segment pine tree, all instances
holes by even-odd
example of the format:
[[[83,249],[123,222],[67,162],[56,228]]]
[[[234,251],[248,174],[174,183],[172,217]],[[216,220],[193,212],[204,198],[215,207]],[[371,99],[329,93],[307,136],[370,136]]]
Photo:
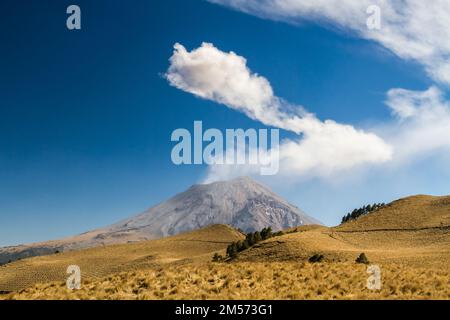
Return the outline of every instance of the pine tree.
[[[256,242],[255,241],[254,233],[249,233],[248,235],[247,233],[246,240],[249,246],[253,246]]]
[[[227,248],[227,256],[230,258],[235,258],[237,255],[238,250],[237,249],[237,244],[236,242],[232,242]]]
[[[272,228],[270,227],[266,228],[264,228],[261,232],[261,236],[263,240],[269,239],[272,235]]]
[[[262,239],[260,232],[256,231],[254,234],[254,238],[255,242],[256,243],[260,242]]]

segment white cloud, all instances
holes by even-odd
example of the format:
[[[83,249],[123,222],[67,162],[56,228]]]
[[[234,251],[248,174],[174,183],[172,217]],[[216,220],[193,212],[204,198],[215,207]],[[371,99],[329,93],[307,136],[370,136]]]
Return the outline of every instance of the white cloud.
[[[438,155],[445,156],[450,154],[450,103],[445,98],[440,90],[434,86],[425,91],[413,91],[402,89],[393,89],[388,92],[388,97],[387,104],[391,109],[395,115],[399,117],[400,122],[389,124],[380,128],[380,134],[385,136],[385,139],[395,146],[395,163],[400,164],[411,161],[423,156]]]
[[[170,60],[170,66],[166,76],[170,84],[180,89],[206,99],[212,100],[243,112],[253,119],[257,119],[266,124],[276,111],[270,107],[276,104],[272,89],[269,83],[266,79],[255,74],[251,74],[246,65],[246,60],[232,52],[225,53],[215,48],[212,44],[204,43],[198,49],[188,52],[182,45],[177,43],[174,47],[175,51]]]
[[[321,123],[318,119],[310,120],[316,122],[318,129],[311,132],[307,131],[302,139],[295,141],[289,141],[280,146],[280,168],[285,175],[295,173],[304,175],[323,176],[330,176],[341,171],[350,169],[365,164],[382,164],[392,159],[392,147],[375,134],[356,129],[352,126],[348,125],[343,125],[330,120]]]
[[[433,110],[440,109],[443,103],[442,94],[440,90],[435,87],[432,87],[426,91],[414,91],[403,89],[392,89],[388,91],[386,104],[390,107],[394,114],[398,116],[401,120],[416,117],[428,111]]]
[[[343,30],[348,30],[366,39],[375,41],[403,59],[411,59],[423,65],[432,79],[450,85],[450,38],[447,33],[450,28],[450,0],[434,0],[430,1],[418,0],[284,0],[209,0],[210,2],[224,5],[251,14],[265,18],[284,21],[291,23],[300,23],[304,21],[311,21],[333,26]],[[366,10],[371,5],[378,5],[381,9],[382,25],[380,30],[369,30],[366,25],[367,16]]]
[[[353,127],[347,125],[347,136],[344,132],[342,125],[336,123],[338,134],[334,133],[333,122],[329,122],[319,134],[310,136],[304,135],[302,139],[291,141],[285,141],[280,147],[280,176],[286,184],[286,177],[295,179],[312,177],[333,178],[333,182],[338,177],[348,176],[349,171],[362,175],[364,171],[354,169],[365,169],[374,168],[370,164],[387,169],[384,173],[389,174],[413,170],[422,170],[412,166],[423,159],[432,157],[441,160],[440,164],[447,164],[450,157],[450,103],[436,86],[424,91],[414,91],[402,89],[393,89],[388,92],[386,102],[395,117],[391,122],[379,124],[371,129],[378,134],[372,136],[375,140],[371,142],[367,134],[361,136],[355,133]],[[208,173],[207,182],[245,175],[257,175],[260,167],[247,165],[235,166],[211,166]],[[383,158],[385,154],[384,145],[378,143],[378,137],[382,138],[392,149],[391,159]],[[377,160],[367,161],[366,157],[368,154],[366,148],[370,148],[371,157],[377,155],[381,157]],[[448,167],[439,167],[440,171],[444,172]],[[351,150],[346,148],[349,143],[353,146]],[[374,150],[377,146],[381,148],[378,152]]]
[[[181,44],[176,44],[175,48],[166,77],[171,85],[202,98],[217,102],[244,113],[251,118],[267,125],[291,131],[299,135],[298,139],[284,141],[280,147],[280,166],[281,174],[290,175],[304,175],[327,176],[343,170],[367,164],[379,164],[390,160],[392,155],[392,148],[375,134],[356,129],[352,126],[337,123],[331,120],[321,121],[312,114],[307,112],[303,108],[290,105],[278,97],[274,95],[271,85],[267,79],[251,72],[247,66],[245,58],[239,56],[232,52],[222,52],[211,44],[203,43],[201,47],[189,52]],[[212,174],[220,178],[232,172],[242,174],[241,170],[248,171],[253,171],[256,167],[232,167],[223,165],[211,170]],[[297,110],[293,113],[286,110]]]

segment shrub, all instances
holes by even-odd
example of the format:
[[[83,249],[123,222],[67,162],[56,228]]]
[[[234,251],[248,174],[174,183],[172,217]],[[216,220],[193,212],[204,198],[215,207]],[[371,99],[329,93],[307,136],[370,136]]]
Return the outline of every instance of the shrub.
[[[213,256],[212,261],[215,262],[221,262],[223,259],[223,257],[217,253],[216,252]]]
[[[323,261],[324,257],[324,255],[320,254],[314,254],[314,255],[310,257],[308,261],[311,263],[318,263]]]
[[[356,263],[364,264],[368,264],[370,263],[366,255],[364,254],[366,253],[361,253],[357,259],[356,258]]]

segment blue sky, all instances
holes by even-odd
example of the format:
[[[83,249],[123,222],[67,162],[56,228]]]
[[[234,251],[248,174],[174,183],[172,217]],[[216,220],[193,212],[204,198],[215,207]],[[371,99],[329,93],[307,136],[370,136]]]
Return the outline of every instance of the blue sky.
[[[362,128],[380,127],[384,123],[392,123],[392,114],[385,104],[387,92],[394,87],[423,92],[436,83],[420,62],[403,58],[374,41],[307,21],[297,25],[244,13],[204,1],[171,0],[167,1],[76,1],[82,12],[82,31],[69,31],[66,27],[66,8],[74,1],[53,1],[35,0],[24,2],[3,0],[0,8],[0,246],[60,238],[109,224],[147,208],[202,180],[208,169],[204,166],[174,166],[170,159],[172,131],[178,128],[192,128],[194,120],[202,120],[204,125],[213,128],[266,128],[262,123],[212,101],[198,98],[170,85],[164,77],[175,43],[181,43],[190,51],[207,41],[224,52],[233,51],[245,58],[250,69],[269,80],[276,95],[291,103],[304,106],[320,119],[328,119]],[[326,224],[335,225],[346,212],[365,203],[387,201],[415,193],[448,194],[449,169],[445,164],[446,154],[436,157],[423,153],[414,164],[394,168],[381,166],[355,169],[355,173],[328,178],[309,176],[284,184],[269,178],[260,179],[286,198]],[[437,83],[444,96],[448,86]]]

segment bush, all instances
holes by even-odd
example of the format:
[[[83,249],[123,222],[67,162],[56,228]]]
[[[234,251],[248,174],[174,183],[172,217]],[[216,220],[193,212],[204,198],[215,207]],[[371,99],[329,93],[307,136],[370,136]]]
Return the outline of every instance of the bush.
[[[212,261],[215,262],[221,262],[223,259],[223,257],[217,253],[216,252],[213,256]]]
[[[314,255],[310,257],[308,261],[311,263],[318,263],[323,261],[324,257],[324,255],[320,254],[314,254]]]
[[[356,258],[356,263],[364,264],[368,264],[370,263],[366,255],[364,254],[366,253],[361,253],[357,259]]]

